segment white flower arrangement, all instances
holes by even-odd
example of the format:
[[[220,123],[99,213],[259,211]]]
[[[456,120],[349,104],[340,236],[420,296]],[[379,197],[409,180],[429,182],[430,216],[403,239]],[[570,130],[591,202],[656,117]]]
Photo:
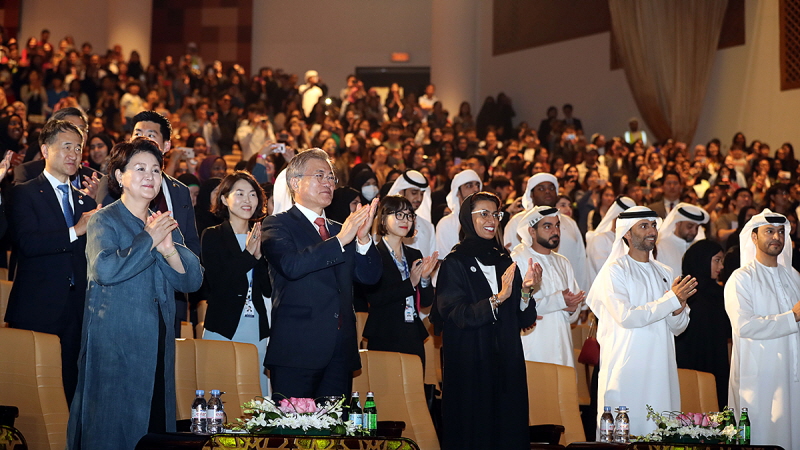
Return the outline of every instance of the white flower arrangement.
[[[344,397],[337,400],[326,399],[319,404],[313,399],[299,398],[290,398],[281,400],[280,405],[276,405],[272,399],[258,397],[242,405],[243,412],[251,417],[244,419],[237,419],[238,423],[235,428],[252,433],[269,433],[278,428],[302,430],[303,432],[328,430],[335,434],[355,435],[358,429],[352,422],[342,420],[342,406],[344,402]]]
[[[732,420],[734,411],[726,407],[724,411],[706,414],[700,413],[667,412],[661,413],[655,412],[651,406],[647,404],[647,419],[656,423],[657,429],[647,435],[637,438],[636,441],[651,442],[668,442],[685,439],[726,441],[731,439],[738,433]]]

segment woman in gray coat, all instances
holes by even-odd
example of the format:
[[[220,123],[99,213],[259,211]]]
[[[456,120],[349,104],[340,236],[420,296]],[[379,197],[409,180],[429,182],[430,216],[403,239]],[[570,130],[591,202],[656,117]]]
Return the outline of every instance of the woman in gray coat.
[[[162,155],[156,144],[145,138],[138,138],[129,143],[121,143],[114,147],[109,165],[109,188],[121,191],[121,198],[97,212],[90,220],[87,231],[88,286],[83,328],[77,392],[71,406],[68,434],[68,448],[75,450],[109,449],[132,450],[140,438],[149,432],[175,431],[174,341],[175,291],[190,292],[197,290],[202,283],[202,270],[198,257],[185,247],[176,222],[169,213],[150,213],[149,204],[157,196],[162,184]]]

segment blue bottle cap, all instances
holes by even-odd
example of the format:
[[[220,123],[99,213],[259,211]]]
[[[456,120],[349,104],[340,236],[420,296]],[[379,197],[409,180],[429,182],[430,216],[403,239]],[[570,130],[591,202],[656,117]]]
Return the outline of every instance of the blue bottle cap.
[[[627,411],[627,407],[625,406],[619,406],[619,411]]]
[[[196,390],[196,392],[195,392],[197,396],[204,396],[205,391],[203,390]]]
[[[604,411],[606,412],[610,412],[612,408],[609,406],[604,406]]]
[[[211,395],[214,396],[218,396],[220,395],[220,391],[218,390],[211,390]]]

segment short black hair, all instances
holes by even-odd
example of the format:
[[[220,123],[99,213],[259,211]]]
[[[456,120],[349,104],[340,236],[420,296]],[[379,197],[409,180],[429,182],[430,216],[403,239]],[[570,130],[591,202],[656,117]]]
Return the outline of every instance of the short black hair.
[[[82,142],[84,136],[84,132],[71,122],[64,120],[55,119],[48,120],[41,130],[39,136],[39,145],[50,145],[54,143],[57,138],[58,134],[65,132],[73,132],[79,136]]]
[[[752,197],[752,192],[748,189],[743,187],[741,188],[736,189],[731,198],[735,200],[736,199],[737,199],[739,194],[744,193],[746,193]]]
[[[134,116],[131,125],[132,130],[139,122],[152,122],[158,124],[160,127],[160,131],[165,142],[169,141],[172,135],[172,127],[167,117],[155,111],[142,111]]]
[[[88,127],[89,121],[88,116],[82,109],[74,107],[66,107],[55,111],[49,120],[65,120],[69,117],[80,117]]]
[[[490,187],[494,190],[501,188],[506,187],[511,185],[511,181],[506,177],[501,175],[496,175],[498,176],[493,177],[489,184]]]
[[[467,160],[472,159],[476,159],[484,168],[488,168],[489,167],[489,163],[487,158],[483,155],[479,154],[473,154],[467,158]]]
[[[410,201],[403,196],[399,195],[385,196],[380,202],[374,225],[375,234],[379,236],[384,236],[388,234],[385,222],[386,216],[394,214],[398,212],[407,211],[414,215],[414,208]],[[413,237],[415,232],[415,221],[412,221],[406,237]]]
[[[247,182],[252,186],[256,193],[259,201],[254,209],[253,216],[248,220],[251,222],[261,221],[266,215],[266,200],[264,191],[253,176],[248,171],[237,171],[233,173],[226,175],[222,180],[219,186],[218,193],[215,197],[211,199],[211,207],[210,211],[218,217],[228,219],[230,215],[228,207],[222,203],[221,198],[227,196],[232,190],[236,182],[243,180]]]
[[[126,168],[132,157],[139,153],[148,153],[154,156],[157,160],[160,166],[163,167],[163,156],[157,144],[150,139],[143,137],[138,137],[129,142],[122,142],[115,145],[111,152],[110,160],[108,166],[108,188],[111,193],[118,196],[122,194],[121,182],[116,176],[116,171],[119,170],[124,173]]]

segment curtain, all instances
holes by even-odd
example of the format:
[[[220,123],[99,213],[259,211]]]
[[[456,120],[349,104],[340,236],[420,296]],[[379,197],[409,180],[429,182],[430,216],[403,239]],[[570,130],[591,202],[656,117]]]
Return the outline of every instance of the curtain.
[[[612,28],[628,83],[643,120],[658,140],[662,141],[669,138],[690,144],[694,136],[704,100],[728,0],[609,0]]]

